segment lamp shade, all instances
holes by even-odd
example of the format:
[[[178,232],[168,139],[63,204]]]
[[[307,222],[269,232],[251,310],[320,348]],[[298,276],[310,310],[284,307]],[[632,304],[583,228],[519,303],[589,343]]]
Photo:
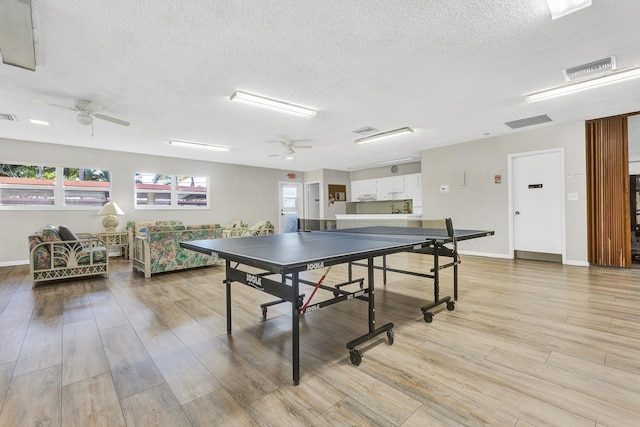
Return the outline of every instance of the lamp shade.
[[[102,224],[107,232],[115,232],[119,222],[117,215],[124,215],[124,213],[115,202],[109,202],[104,205],[96,215],[103,216]]]
[[[124,213],[118,205],[114,202],[107,202],[102,208],[102,209],[96,214],[100,216],[109,215],[124,215]]]

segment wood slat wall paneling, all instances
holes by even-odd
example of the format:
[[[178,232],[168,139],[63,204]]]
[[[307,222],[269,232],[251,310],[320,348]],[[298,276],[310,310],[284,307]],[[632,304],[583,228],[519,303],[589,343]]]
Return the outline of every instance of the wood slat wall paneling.
[[[586,121],[587,194],[588,202],[588,257],[591,264],[606,266],[626,267],[631,265],[628,168],[628,144],[627,115]]]

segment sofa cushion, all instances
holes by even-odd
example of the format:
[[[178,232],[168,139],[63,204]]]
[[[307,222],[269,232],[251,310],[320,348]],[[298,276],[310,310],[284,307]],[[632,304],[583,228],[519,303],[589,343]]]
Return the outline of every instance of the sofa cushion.
[[[42,242],[53,242],[62,240],[60,239],[58,228],[52,225],[46,225],[39,230],[38,233]]]
[[[143,236],[147,234],[148,228],[150,226],[155,225],[155,223],[154,222],[146,221],[142,221],[140,222],[135,222],[134,234]]]
[[[149,226],[147,231],[149,232],[168,231],[182,231],[186,229],[185,225],[179,224],[164,224],[160,225],[155,225]]]
[[[51,256],[47,246],[38,246],[42,241],[37,233],[35,233],[29,236],[28,235],[29,251],[32,253],[33,263],[35,270],[44,269],[50,268],[51,260]]]
[[[60,239],[64,241],[70,241],[79,240],[79,238],[67,227],[63,225],[58,226],[59,235]]]
[[[170,220],[166,221],[156,221],[155,225],[160,226],[178,226],[183,225],[182,221],[178,220]]]
[[[211,229],[220,228],[220,224],[196,224],[192,225],[187,225],[186,229],[188,230],[192,230]]]

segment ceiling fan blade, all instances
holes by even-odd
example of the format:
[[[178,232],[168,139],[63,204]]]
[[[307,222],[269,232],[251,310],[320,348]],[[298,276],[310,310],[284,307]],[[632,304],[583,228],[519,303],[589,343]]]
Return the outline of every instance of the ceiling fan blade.
[[[103,108],[104,108],[104,106],[98,103],[93,101],[90,101],[85,105],[81,107],[79,106],[77,107],[86,111],[94,113],[95,112]]]
[[[126,121],[112,117],[96,113],[91,114],[96,118],[107,121],[124,126],[129,126],[130,122]]]
[[[53,106],[66,109],[73,111],[79,111],[79,109],[71,107],[61,105],[48,102],[34,99],[34,100],[31,101],[33,102],[46,105]]]

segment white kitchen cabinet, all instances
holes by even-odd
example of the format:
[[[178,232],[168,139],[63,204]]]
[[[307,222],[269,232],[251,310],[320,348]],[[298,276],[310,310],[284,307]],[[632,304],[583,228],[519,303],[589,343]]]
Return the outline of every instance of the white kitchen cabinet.
[[[405,181],[405,190],[406,198],[412,199],[414,208],[423,206],[422,205],[421,176],[421,173],[415,174],[404,175]]]
[[[376,179],[366,179],[364,180],[357,180],[351,182],[351,192],[352,196],[351,199],[352,201],[375,200],[377,199],[377,185]]]

